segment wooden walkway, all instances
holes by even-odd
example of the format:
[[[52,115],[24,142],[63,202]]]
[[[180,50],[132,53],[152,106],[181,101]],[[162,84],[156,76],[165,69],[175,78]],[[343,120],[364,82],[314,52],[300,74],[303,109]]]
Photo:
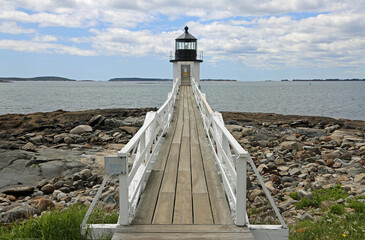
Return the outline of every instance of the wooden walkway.
[[[254,239],[247,227],[238,227],[234,225],[228,203],[218,175],[197,106],[190,86],[181,86],[175,108],[174,116],[162,147],[138,206],[135,217],[131,225],[118,227],[112,239],[235,239]]]

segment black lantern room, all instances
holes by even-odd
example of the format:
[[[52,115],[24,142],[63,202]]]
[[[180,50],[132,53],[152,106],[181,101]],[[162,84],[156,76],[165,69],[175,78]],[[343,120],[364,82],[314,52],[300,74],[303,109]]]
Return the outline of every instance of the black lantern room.
[[[189,27],[185,26],[185,32],[177,38],[175,40],[175,59],[169,61],[172,61],[170,62],[181,61],[197,61],[202,62],[202,60],[197,60],[197,39],[192,35],[188,32]]]

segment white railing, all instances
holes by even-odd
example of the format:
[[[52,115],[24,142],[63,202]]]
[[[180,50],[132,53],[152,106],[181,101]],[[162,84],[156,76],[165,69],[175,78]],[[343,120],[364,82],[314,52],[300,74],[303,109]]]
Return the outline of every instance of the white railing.
[[[192,77],[192,87],[197,104],[199,108],[206,134],[217,164],[218,169],[221,173],[223,186],[230,204],[231,209],[235,224],[240,226],[247,225],[253,232],[257,230],[255,238],[259,239],[263,231],[267,230],[265,234],[269,231],[271,236],[284,236],[288,235],[288,228],[272,198],[248,152],[244,150],[240,144],[235,139],[226,128],[221,114],[217,112],[213,112],[206,100],[206,95],[201,92],[199,86]],[[279,220],[281,225],[250,225],[246,210],[247,182],[247,163],[249,163],[267,197]],[[278,233],[272,233],[272,230],[282,230]],[[280,237],[275,237],[269,239],[283,239]]]
[[[117,225],[128,225],[133,218],[137,205],[139,197],[143,191],[149,175],[148,173],[154,160],[158,153],[159,146],[164,135],[167,131],[172,118],[177,95],[180,84],[179,78],[174,81],[172,90],[168,95],[166,102],[159,108],[157,112],[148,112],[143,125],[127,144],[114,156],[105,157],[105,177],[86,214],[81,226],[84,233],[87,229],[91,230],[92,238],[98,238],[103,234],[113,232]],[[117,224],[86,224],[87,220],[91,213],[93,208],[101,195],[103,189],[111,174],[119,174],[119,218]]]

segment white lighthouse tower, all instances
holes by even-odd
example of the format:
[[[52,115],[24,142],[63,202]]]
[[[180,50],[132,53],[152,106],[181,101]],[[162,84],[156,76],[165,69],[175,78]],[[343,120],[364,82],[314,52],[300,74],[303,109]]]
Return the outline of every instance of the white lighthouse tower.
[[[200,87],[200,63],[203,62],[201,55],[199,60],[197,58],[197,39],[192,35],[188,31],[187,25],[185,28],[185,32],[177,38],[175,40],[175,59],[170,60],[173,64],[173,78],[175,82],[178,77],[182,78],[181,79],[181,85],[186,86],[191,85],[191,78],[193,77]]]

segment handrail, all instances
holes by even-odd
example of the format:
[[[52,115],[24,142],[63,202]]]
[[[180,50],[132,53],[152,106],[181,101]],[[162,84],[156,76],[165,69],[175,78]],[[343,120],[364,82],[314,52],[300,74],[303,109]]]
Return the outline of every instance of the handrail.
[[[202,118],[205,131],[219,170],[221,173],[223,186],[229,201],[233,217],[237,226],[248,225],[252,229],[261,229],[266,227],[268,229],[285,229],[286,232],[288,228],[284,221],[267,188],[248,152],[242,148],[242,147],[225,127],[222,115],[218,112],[213,112],[206,100],[205,94],[200,91],[198,83],[192,77],[192,89]],[[279,220],[281,225],[268,226],[256,225],[250,225],[246,209],[247,182],[247,163],[249,163],[254,172],[272,207]]]
[[[155,112],[147,112],[144,123],[140,129],[124,147],[114,156],[105,157],[105,172],[106,176],[100,188],[95,196],[81,225],[83,233],[88,228],[92,229],[94,224],[86,224],[88,218],[90,214],[101,194],[106,181],[111,174],[119,174],[119,214],[118,225],[128,225],[133,217],[137,206],[138,200],[143,190],[148,179],[148,174],[146,174],[151,168],[153,160],[156,156],[162,139],[169,127],[173,114],[175,104],[180,84],[180,77],[174,80],[172,89],[163,105]],[[116,224],[112,224],[108,227],[115,229]],[[105,231],[105,227],[99,231]]]

